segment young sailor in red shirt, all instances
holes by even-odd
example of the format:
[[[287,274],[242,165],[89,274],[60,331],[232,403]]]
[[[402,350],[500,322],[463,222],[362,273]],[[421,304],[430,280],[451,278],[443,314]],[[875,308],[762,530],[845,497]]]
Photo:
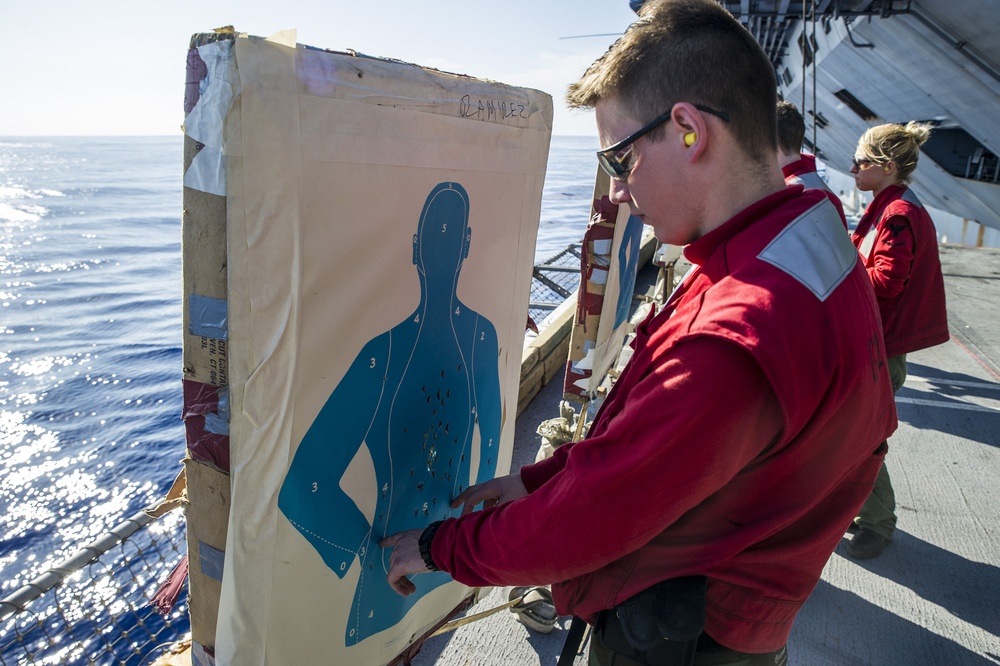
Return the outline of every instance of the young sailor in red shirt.
[[[940,263],[936,230],[927,211],[907,185],[917,164],[919,148],[929,137],[930,126],[910,121],[907,125],[887,124],[869,128],[859,141],[851,171],[860,190],[873,192],[874,196],[852,236],[852,241],[859,251],[872,284],[880,310],[889,368],[894,392],[902,386],[906,377],[906,354],[942,343],[949,339],[944,284]],[[872,492],[855,521],[859,528],[846,550],[855,559],[868,559],[879,556],[893,539],[896,522],[894,493],[887,469],[883,464]]]
[[[553,457],[460,493],[452,505],[463,505],[463,516],[384,538],[380,545],[392,549],[389,581],[401,595],[414,591],[409,576],[437,568],[470,586],[550,584],[557,609],[595,624],[590,663],[722,663],[767,653],[769,663],[786,663],[785,644],[796,614],[816,584],[823,567],[872,486],[896,420],[875,300],[869,280],[832,204],[820,191],[785,186],[776,159],[774,69],[753,37],[714,0],[652,0],[621,39],[568,90],[570,105],[595,108],[602,149],[598,160],[612,176],[611,200],[629,205],[662,242],[683,246],[694,267],[661,310],[639,328],[633,357],[599,411],[586,439],[559,448]],[[665,587],[683,582],[691,603],[681,606],[681,632],[667,609],[649,604]],[[639,625],[657,627],[653,634],[635,632]]]
[[[808,189],[817,189],[823,191],[836,208],[846,229],[847,223],[841,200],[830,188],[817,172],[815,156],[801,151],[805,135],[805,126],[803,117],[794,104],[786,101],[779,101],[777,105],[777,122],[778,160],[786,185],[801,185]]]

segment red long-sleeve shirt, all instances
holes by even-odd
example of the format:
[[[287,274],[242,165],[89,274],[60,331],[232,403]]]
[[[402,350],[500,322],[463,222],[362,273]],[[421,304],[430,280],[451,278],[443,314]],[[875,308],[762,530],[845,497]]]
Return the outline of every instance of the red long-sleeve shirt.
[[[552,583],[556,609],[594,621],[596,614],[665,579],[698,573],[709,578],[706,632],[725,646],[749,652],[766,652],[785,644],[794,616],[815,585],[829,555],[870,490],[885,450],[877,448],[895,427],[895,411],[881,344],[880,322],[869,282],[832,206],[821,193],[794,186],[756,203],[684,251],[696,267],[661,312],[638,328],[633,357],[595,419],[587,440],[560,447],[552,458],[520,470],[529,495],[513,502],[442,523],[432,543],[432,557],[439,567],[467,585]]]
[[[929,215],[911,190],[902,185],[892,185],[880,192],[868,207],[852,237],[852,242],[858,248],[875,292],[882,319],[887,354],[891,357],[943,343],[949,339],[944,286],[938,251],[936,231]]]

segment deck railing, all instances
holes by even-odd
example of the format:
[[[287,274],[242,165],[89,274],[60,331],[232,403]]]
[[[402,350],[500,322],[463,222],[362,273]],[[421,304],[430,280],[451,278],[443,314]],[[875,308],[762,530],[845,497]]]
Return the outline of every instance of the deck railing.
[[[117,665],[138,666],[152,663],[189,630],[186,596],[165,616],[155,612],[150,597],[185,553],[183,511],[172,511],[155,520],[144,510],[130,517],[56,566],[50,568],[0,602],[0,665],[47,664],[63,666],[88,665]]]

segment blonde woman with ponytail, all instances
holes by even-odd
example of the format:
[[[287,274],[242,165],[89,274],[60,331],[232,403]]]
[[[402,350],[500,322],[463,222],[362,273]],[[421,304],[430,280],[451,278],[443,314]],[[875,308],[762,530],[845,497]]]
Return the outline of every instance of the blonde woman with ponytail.
[[[852,241],[858,249],[872,283],[881,314],[886,351],[893,390],[898,390],[906,379],[906,354],[945,342],[949,339],[943,280],[938,253],[936,230],[928,213],[908,186],[918,161],[919,149],[930,137],[931,125],[911,121],[905,125],[885,124],[870,128],[859,140],[851,170],[859,190],[872,192],[874,196],[852,236]],[[846,549],[855,559],[866,559],[878,556],[893,539],[896,521],[894,493],[884,463],[871,494],[854,522],[859,529]]]

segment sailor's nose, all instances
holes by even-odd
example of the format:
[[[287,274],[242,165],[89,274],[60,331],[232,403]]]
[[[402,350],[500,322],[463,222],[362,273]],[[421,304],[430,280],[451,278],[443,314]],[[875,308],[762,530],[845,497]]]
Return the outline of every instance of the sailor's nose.
[[[630,193],[627,182],[612,177],[609,193],[609,197],[612,202],[616,204],[628,204],[631,200]]]

